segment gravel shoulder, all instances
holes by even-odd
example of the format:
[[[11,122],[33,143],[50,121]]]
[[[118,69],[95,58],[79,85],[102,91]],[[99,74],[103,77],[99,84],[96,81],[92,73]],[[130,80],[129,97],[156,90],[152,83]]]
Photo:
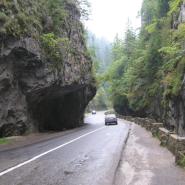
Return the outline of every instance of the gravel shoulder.
[[[185,185],[185,170],[175,165],[174,156],[165,148],[161,147],[159,141],[155,138],[153,138],[150,132],[148,132],[143,128],[133,123],[131,127],[130,135],[125,148],[123,151],[121,160],[117,171],[114,185]]]

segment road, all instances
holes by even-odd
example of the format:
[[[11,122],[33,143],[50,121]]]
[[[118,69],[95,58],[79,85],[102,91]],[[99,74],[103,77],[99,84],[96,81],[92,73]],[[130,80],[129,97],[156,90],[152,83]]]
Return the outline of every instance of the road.
[[[104,117],[103,112],[100,112],[95,115],[88,115],[85,119],[85,126],[56,138],[51,139],[20,148],[2,151],[0,153],[0,184],[3,185],[112,185],[114,180],[116,170],[121,156],[121,152],[128,134],[129,128],[129,124],[124,124],[122,120],[118,120],[118,125],[114,126],[104,126]]]
[[[185,170],[176,165],[174,157],[165,147],[160,146],[160,141],[156,138],[152,137],[152,134],[145,129],[133,123],[132,122],[129,137],[127,144],[123,151],[120,163],[117,171],[114,185],[185,185]]]

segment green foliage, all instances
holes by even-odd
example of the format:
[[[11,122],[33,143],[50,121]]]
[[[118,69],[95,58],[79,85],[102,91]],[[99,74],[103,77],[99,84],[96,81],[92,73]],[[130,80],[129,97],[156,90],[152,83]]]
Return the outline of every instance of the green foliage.
[[[170,98],[179,96],[181,92],[183,79],[185,71],[185,57],[184,53],[185,43],[185,24],[181,23],[176,30],[171,29],[172,15],[174,13],[178,14],[182,0],[144,0],[141,13],[143,24],[139,36],[136,38],[129,27],[128,31],[125,34],[125,39],[120,39],[116,38],[113,46],[113,64],[107,72],[105,78],[110,83],[110,91],[114,107],[118,107],[123,110],[125,106],[135,111],[142,111],[150,108],[151,105],[156,101],[157,97],[161,97],[159,104],[164,106]]]
[[[61,27],[66,27],[65,23],[67,20],[68,14],[65,9],[64,6],[64,0],[56,0],[54,1],[48,0],[46,1],[47,5],[47,8],[49,13],[52,18],[53,22],[53,27],[55,28],[53,28],[56,33],[59,33],[61,29]]]
[[[92,101],[91,104],[92,109],[102,110],[106,110],[107,109],[109,105],[109,101],[107,96],[106,95],[105,88],[103,87],[99,87],[95,97]]]
[[[43,6],[43,0],[37,1],[33,0],[33,1],[24,0],[26,1],[21,0],[13,1],[8,1],[4,0],[0,9],[1,10],[0,19],[1,24],[2,22],[1,30],[3,30],[4,34],[16,37],[20,37],[24,35],[29,36],[38,36],[39,34],[42,30],[42,17],[44,16],[45,6]]]
[[[144,0],[143,3],[141,11],[142,18],[144,22],[146,25],[151,24],[152,20],[156,18],[157,16],[157,8],[158,6],[157,1],[149,0]]]
[[[18,23],[17,19],[12,19],[10,18],[6,23],[4,26],[7,34],[11,35],[15,37],[19,36],[23,33],[23,29],[22,31],[21,28],[19,24]]]
[[[171,15],[173,13],[177,13],[180,9],[180,5],[182,2],[182,0],[170,0],[170,12],[169,10],[168,15]]]
[[[123,96],[117,95],[115,96],[114,96],[112,100],[113,100],[113,106],[116,112],[120,114],[122,114],[122,110],[126,107],[128,107],[128,100],[126,96],[122,95]]]
[[[178,49],[175,45],[171,45],[173,46],[168,46],[160,48],[159,51],[159,52],[165,56],[165,55],[168,56],[166,55],[170,56],[168,55],[173,56],[176,54],[177,54],[178,50]]]
[[[110,43],[103,39],[99,39],[95,37],[92,33],[88,33],[88,52],[91,57],[93,64],[93,74],[96,79],[97,93],[95,97],[91,103],[90,103],[89,107],[92,107],[89,109],[97,109],[104,110],[111,106],[111,105],[108,92],[109,86],[105,81],[105,74],[104,76],[105,71],[108,67],[110,64],[111,58],[110,54],[111,50],[109,49],[110,47]]]
[[[159,0],[158,3],[158,7],[157,8],[159,17],[163,17],[167,15],[166,14],[169,10],[169,1],[171,0]]]
[[[181,159],[177,161],[177,164],[182,167],[185,168],[185,157],[184,154],[182,158],[181,156]]]
[[[60,68],[62,67],[64,58],[66,57],[69,52],[69,42],[68,38],[62,38],[58,37],[53,33],[49,33],[47,34],[43,34],[41,37],[41,42],[46,54],[49,59],[53,61],[55,69],[56,68]]]
[[[0,145],[4,145],[9,143],[9,141],[8,140],[4,138],[0,138]]]
[[[19,12],[14,18],[11,18],[7,19],[5,25],[4,23],[4,27],[6,31],[6,33],[15,37],[18,37],[22,35],[33,36],[34,34],[34,30],[40,32],[41,32],[42,28],[42,27],[39,21],[37,19],[28,16],[24,13]]]
[[[179,93],[182,87],[182,83],[183,77],[185,70],[185,65],[184,58],[182,61],[178,62],[177,66],[171,67],[171,71],[170,69],[169,71],[166,75],[162,82],[163,82],[163,83],[166,87],[165,92],[164,90],[164,95],[167,96],[178,96]]]
[[[96,53],[96,47],[94,46],[89,46],[88,49],[87,53],[88,52],[87,56],[88,54],[91,58],[93,63],[92,70],[94,76],[97,77],[98,80],[98,72],[100,68],[100,62],[97,58]]]
[[[68,31],[71,25],[70,15],[68,7],[74,7],[78,13],[80,18],[81,11],[84,11],[82,4],[85,4],[86,0],[81,1],[79,0],[31,0],[33,1],[27,0],[15,0],[17,1],[9,0],[4,0],[1,2],[0,13],[0,23],[2,23],[1,29],[7,35],[16,37],[29,36],[39,38],[40,33],[46,33],[45,27],[46,19],[50,17],[52,26],[50,29],[56,34],[63,34],[60,30]],[[88,9],[85,11],[88,12]]]
[[[145,28],[148,33],[152,33],[156,31],[157,23],[158,22],[155,22],[151,24],[145,27]]]

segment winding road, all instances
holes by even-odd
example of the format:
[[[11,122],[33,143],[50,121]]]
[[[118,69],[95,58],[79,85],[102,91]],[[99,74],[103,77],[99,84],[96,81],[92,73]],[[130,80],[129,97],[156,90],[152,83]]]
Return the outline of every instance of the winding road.
[[[8,150],[0,151],[0,185],[112,185],[114,181],[115,173],[117,169],[121,155],[122,150],[128,134],[129,129],[129,125],[124,123],[124,121],[120,120],[118,121],[118,125],[114,126],[104,126],[104,116],[103,112],[99,112],[95,115],[88,115],[85,119],[85,125],[73,131],[65,133],[61,136],[43,141],[19,148],[12,149]]]

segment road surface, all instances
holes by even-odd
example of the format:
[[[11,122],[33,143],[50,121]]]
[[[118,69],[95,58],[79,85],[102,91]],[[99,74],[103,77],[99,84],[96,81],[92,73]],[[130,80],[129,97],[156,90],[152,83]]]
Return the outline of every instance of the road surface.
[[[103,111],[94,115],[88,115],[85,120],[86,125],[78,129],[63,135],[59,137],[15,149],[0,151],[0,185],[112,185],[114,180],[115,174],[120,158],[122,149],[128,134],[129,128],[129,124],[124,124],[122,120],[118,120],[118,125],[114,126],[104,126],[104,118]]]
[[[176,165],[175,166],[175,161],[174,157],[165,147],[161,147],[158,139],[151,136],[153,135],[145,129],[135,124],[131,125],[130,135],[126,146],[123,151],[120,163],[117,171],[114,185],[185,185],[185,170]]]

